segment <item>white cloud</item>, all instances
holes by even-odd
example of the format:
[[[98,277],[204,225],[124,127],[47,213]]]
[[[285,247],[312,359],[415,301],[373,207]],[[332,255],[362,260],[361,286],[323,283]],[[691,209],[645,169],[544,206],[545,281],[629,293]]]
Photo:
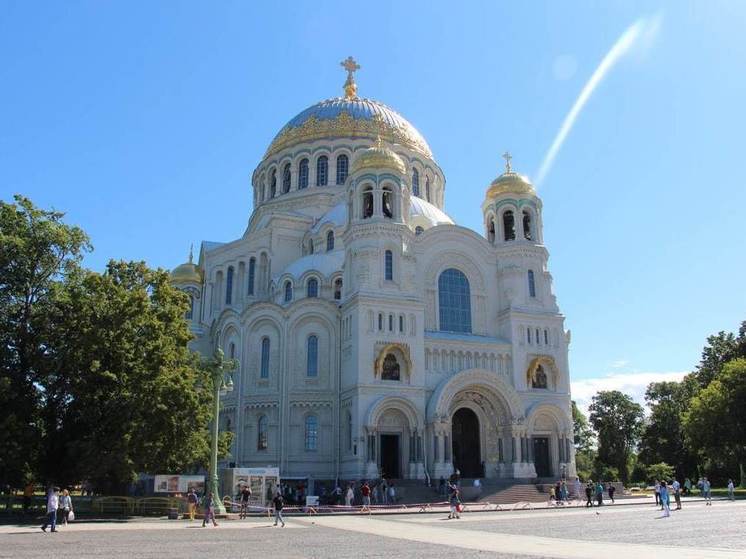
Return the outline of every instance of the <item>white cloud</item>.
[[[610,366],[614,369],[618,369],[623,368],[629,364],[629,361],[622,359],[614,361],[613,361]]]
[[[644,395],[647,387],[651,382],[672,381],[679,381],[689,372],[636,372],[634,373],[611,373],[602,377],[575,380],[571,382],[572,397],[584,414],[588,415],[588,408],[594,395],[600,391],[617,390],[628,395],[641,405],[645,405]]]

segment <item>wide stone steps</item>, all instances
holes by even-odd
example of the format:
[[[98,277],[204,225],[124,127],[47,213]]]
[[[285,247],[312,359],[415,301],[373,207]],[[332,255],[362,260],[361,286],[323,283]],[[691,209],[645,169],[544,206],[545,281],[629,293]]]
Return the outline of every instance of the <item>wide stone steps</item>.
[[[549,484],[534,484],[482,481],[481,494],[472,484],[472,480],[462,480],[461,487],[462,501],[480,501],[498,504],[507,504],[521,502],[542,502],[548,500]],[[429,503],[446,501],[448,498],[439,493],[437,487],[426,487],[420,481],[402,480],[394,482],[397,494],[397,502],[402,504]]]

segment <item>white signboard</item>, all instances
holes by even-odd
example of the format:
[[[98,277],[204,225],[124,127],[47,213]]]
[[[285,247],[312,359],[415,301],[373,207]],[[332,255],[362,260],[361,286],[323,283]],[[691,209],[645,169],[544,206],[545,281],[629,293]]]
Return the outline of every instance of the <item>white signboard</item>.
[[[205,477],[200,475],[154,475],[154,493],[188,493],[190,489],[194,488],[198,494],[203,494],[205,486]]]

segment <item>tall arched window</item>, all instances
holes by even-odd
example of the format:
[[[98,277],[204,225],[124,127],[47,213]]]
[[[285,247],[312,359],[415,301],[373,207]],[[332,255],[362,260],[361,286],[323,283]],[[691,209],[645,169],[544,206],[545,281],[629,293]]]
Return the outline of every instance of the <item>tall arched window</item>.
[[[284,285],[284,302],[288,302],[292,301],[293,294],[292,289],[292,282],[289,280],[287,280]]]
[[[263,337],[261,344],[261,357],[260,378],[265,379],[269,377],[270,344],[270,341],[268,337]]]
[[[503,213],[503,216],[504,240],[507,241],[515,240],[515,221],[513,212],[510,210],[508,210]]]
[[[257,450],[267,450],[268,446],[268,420],[266,415],[260,415],[257,425]]]
[[[308,245],[308,254],[314,254],[314,246],[313,239],[310,239]]]
[[[326,238],[326,248],[327,252],[334,250],[334,246],[335,242],[334,233],[333,231],[328,231]]]
[[[247,295],[254,295],[255,291],[255,279],[256,259],[252,256],[249,261],[248,278],[248,286]]]
[[[316,186],[326,186],[328,182],[328,156],[322,155],[317,159],[316,182]]]
[[[462,272],[454,268],[448,268],[441,273],[438,280],[440,330],[445,331],[471,333],[471,312],[470,289],[468,280]]]
[[[393,194],[390,189],[384,187],[382,194],[382,209],[384,217],[391,218],[393,217]]]
[[[307,369],[306,373],[308,377],[318,377],[318,338],[314,335],[310,335],[307,340]]]
[[[534,274],[533,270],[528,270],[528,283],[529,293],[530,297],[536,297],[535,280]]]
[[[291,184],[291,166],[289,162],[283,167],[282,186],[282,192],[287,194],[290,190]]]
[[[232,295],[233,283],[234,269],[232,266],[227,269],[226,284],[225,303],[229,306],[232,302]]]
[[[194,306],[194,299],[193,295],[189,294],[187,294],[189,298],[189,306],[187,311],[185,315],[186,320],[190,320],[193,318]]]
[[[231,342],[229,348],[229,355],[230,359],[234,359],[235,357],[235,343]]]
[[[495,224],[494,220],[491,216],[488,221],[488,240],[490,243],[494,243],[495,239]]]
[[[318,442],[318,421],[315,415],[308,415],[305,420],[305,427],[304,446],[306,451],[313,451],[317,450]]]
[[[380,313],[378,315],[378,330],[381,331],[383,330],[383,315],[384,314]]]
[[[334,299],[337,300],[341,300],[343,281],[341,278],[339,278],[335,280],[334,285]]]
[[[412,175],[412,191],[414,196],[420,197],[420,196],[419,174],[417,170],[418,169],[414,169]]]
[[[394,354],[388,353],[384,359],[382,370],[382,380],[387,380],[400,381],[400,366]]]
[[[532,240],[532,232],[531,228],[532,226],[531,219],[531,215],[529,211],[525,210],[523,212],[523,228],[524,238],[527,240]]]
[[[385,280],[389,281],[393,281],[393,253],[389,250],[385,250]]]
[[[270,175],[270,198],[274,198],[276,196],[277,182],[277,176],[276,169],[273,168]]]
[[[430,181],[429,177],[426,177],[425,189],[426,193],[426,199],[429,203],[431,200],[431,194]]]
[[[308,159],[304,158],[299,162],[298,176],[299,188],[303,189],[308,187],[309,175],[309,163]]]
[[[307,297],[318,297],[318,281],[314,278],[310,278],[307,283]]]
[[[362,206],[362,215],[363,219],[372,217],[374,208],[374,204],[373,193],[371,188],[367,188],[363,193]]]
[[[336,181],[337,185],[342,185],[346,182],[348,174],[349,160],[347,155],[342,154],[337,157],[336,170]]]

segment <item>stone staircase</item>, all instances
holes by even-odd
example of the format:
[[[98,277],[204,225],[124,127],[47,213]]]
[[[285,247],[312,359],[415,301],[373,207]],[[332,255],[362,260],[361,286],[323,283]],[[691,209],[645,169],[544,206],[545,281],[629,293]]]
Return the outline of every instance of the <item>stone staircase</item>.
[[[474,487],[472,479],[461,479],[461,490],[462,500],[466,502],[473,501],[488,502],[496,504],[507,504],[521,502],[545,502],[548,498],[550,484],[542,484],[524,483],[507,480],[494,481],[490,480],[482,480],[481,496]],[[439,494],[437,486],[433,487],[426,487],[421,480],[394,480],[397,493],[397,502],[401,504],[444,502],[448,498]]]

